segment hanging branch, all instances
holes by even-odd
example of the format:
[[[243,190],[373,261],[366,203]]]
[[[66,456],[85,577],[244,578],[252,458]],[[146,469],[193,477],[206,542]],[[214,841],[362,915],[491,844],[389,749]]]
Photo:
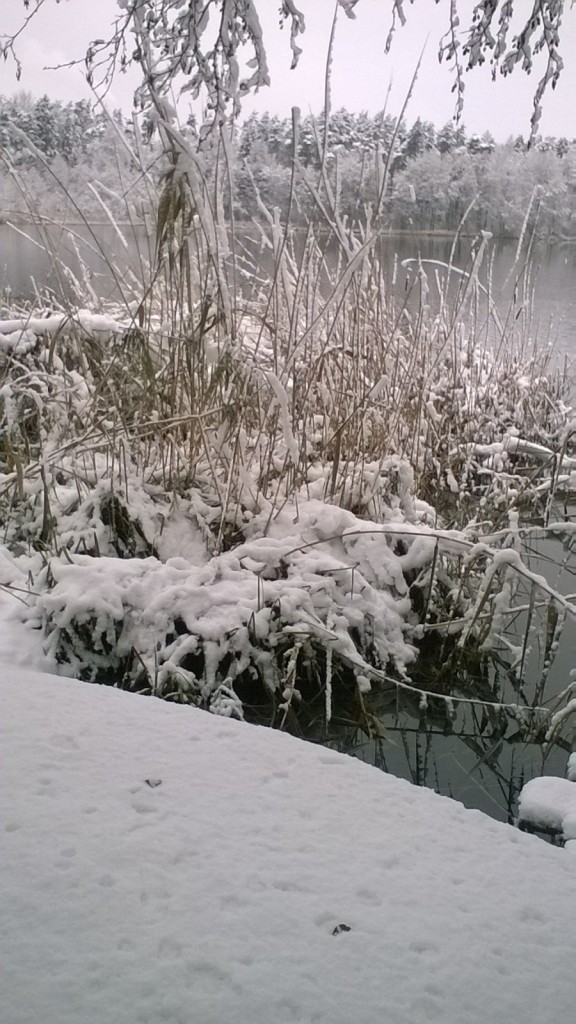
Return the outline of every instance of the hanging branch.
[[[135,64],[142,65],[142,82],[137,91],[136,102],[139,107],[154,105],[154,99],[172,93],[190,92],[195,99],[205,90],[212,126],[239,112],[242,97],[271,83],[266,51],[257,9],[265,0],[134,0],[117,0],[120,13],[114,22],[110,36],[92,41],[84,58],[65,65],[84,63],[87,80],[98,89],[108,89],[115,73]],[[530,74],[536,57],[543,53],[547,55],[545,70],[536,87],[531,122],[531,139],[535,137],[542,111],[541,102],[548,86],[554,89],[564,66],[559,50],[565,0],[479,0],[473,7],[469,28],[460,31],[458,10],[463,6],[461,0],[450,0],[449,27],[440,42],[440,59],[453,61],[457,99],[456,119],[461,116],[464,88],[462,65],[469,71],[490,60],[493,76],[510,74],[518,65]],[[304,16],[293,0],[280,0],[280,28],[289,22],[292,68],[296,67],[301,51],[299,40],[305,28]],[[15,60],[17,77],[22,73],[14,44],[47,0],[22,0],[26,15],[19,30],[11,35],[0,35],[0,56]],[[392,0],[392,26],[384,47],[388,52],[398,24],[406,25],[406,0]],[[353,19],[358,0],[336,0],[347,16]],[[141,60],[144,45],[147,51],[145,66]]]

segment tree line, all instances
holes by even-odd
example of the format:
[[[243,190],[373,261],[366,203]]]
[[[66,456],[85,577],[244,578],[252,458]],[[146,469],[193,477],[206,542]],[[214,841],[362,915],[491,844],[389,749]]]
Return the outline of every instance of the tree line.
[[[451,122],[439,128],[418,116],[411,124],[383,112],[374,116],[340,109],[332,114],[326,126],[322,117],[304,117],[295,129],[291,119],[257,113],[236,124],[231,148],[233,189],[224,197],[228,213],[240,221],[262,218],[264,210],[279,209],[284,216],[290,207],[294,222],[307,223],[319,214],[312,184],[317,182],[320,167],[341,215],[351,220],[373,216],[376,208],[390,230],[455,231],[466,215],[465,230],[487,229],[498,235],[519,235],[525,220],[539,235],[576,235],[576,139],[537,137],[529,147],[522,135],[498,145],[488,131],[480,137]],[[142,175],[142,156],[152,179],[160,179],[165,163],[150,120],[142,117],[139,126],[118,111],[111,115],[82,100],[72,104],[22,93],[10,98],[0,97],[0,168],[0,210],[5,214],[30,209],[30,197],[39,210],[52,217],[70,216],[70,196],[87,218],[102,219],[102,197],[113,216],[125,219],[127,202],[134,216],[141,217],[148,201]],[[193,117],[180,129],[196,142],[207,177],[213,176],[218,149],[215,137],[202,141]],[[63,183],[63,189],[47,188],[49,167]],[[9,166],[17,171],[18,181],[8,171]],[[295,156],[297,173],[292,175]]]
[[[525,223],[539,235],[576,235],[576,139],[537,136],[529,145],[521,134],[499,145],[490,134],[468,134],[464,126],[450,121],[438,129],[432,123],[418,117],[410,124],[383,113],[373,116],[341,110],[332,113],[325,131],[323,119],[304,118],[295,137],[291,121],[266,114],[251,114],[238,131],[234,208],[237,217],[256,216],[263,205],[288,209],[294,146],[303,180],[323,164],[342,215],[354,220],[363,214],[372,215],[379,203],[386,224],[391,230],[456,231],[465,215],[465,231],[489,230],[500,236],[518,236]],[[301,180],[297,188],[296,216],[306,220],[314,216],[314,199]],[[388,175],[382,195],[384,167]],[[324,158],[324,138],[328,152]]]
[[[143,204],[149,201],[149,191],[144,187],[141,168],[135,154],[135,125],[118,110],[109,113],[86,100],[64,103],[44,95],[37,100],[28,92],[20,92],[11,97],[0,96],[0,218],[9,219],[14,216],[28,220],[38,215],[59,221],[102,220],[107,218],[102,205],[103,200],[111,215],[125,220],[129,203],[137,220],[141,217]],[[157,154],[143,141],[147,160],[154,164]]]
[[[21,92],[11,97],[0,96],[0,151],[10,155],[11,161],[18,166],[32,162],[34,158],[29,142],[49,161],[59,155],[71,166],[88,153],[90,147],[101,139],[106,127],[104,114],[95,112],[90,102],[86,100],[64,103],[45,95],[35,100],[30,93]]]

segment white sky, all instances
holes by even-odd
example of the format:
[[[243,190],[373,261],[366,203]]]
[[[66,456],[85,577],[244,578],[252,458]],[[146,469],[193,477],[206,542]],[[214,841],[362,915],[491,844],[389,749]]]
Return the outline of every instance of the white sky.
[[[340,15],[333,67],[332,106],[375,113],[385,105],[388,88],[392,86],[387,108],[391,113],[399,112],[423,46],[428,41],[419,77],[407,114],[408,122],[419,116],[441,126],[455,113],[450,69],[437,63],[438,41],[448,25],[449,0],[415,0],[413,6],[405,0],[406,28],[398,29],[389,56],[384,54],[392,4],[389,0],[359,0],[355,22]],[[79,69],[46,71],[42,68],[82,56],[89,40],[105,36],[118,9],[114,0],[48,0],[19,41],[18,52],[24,67],[18,84],[10,63],[0,62],[0,93],[8,95],[20,88],[39,96],[44,93],[67,102],[90,95]],[[299,0],[308,27],[302,39],[303,53],[297,71],[290,71],[289,31],[278,32],[278,0],[259,0],[258,6],[264,30],[272,76],[272,86],[244,102],[245,113],[255,109],[288,116],[293,105],[317,113],[323,108],[325,61],[334,0]],[[470,133],[490,130],[498,141],[520,133],[528,135],[533,93],[539,77],[538,68],[528,77],[518,69],[510,78],[492,83],[487,67],[467,74],[463,122]],[[541,127],[542,134],[576,137],[575,93],[576,87],[576,19],[576,7],[567,2],[561,43],[566,66],[555,92],[547,91]],[[108,105],[130,109],[134,76],[119,76],[108,98]],[[1,33],[14,31],[25,11],[22,0],[2,0]],[[475,0],[460,0],[461,24],[465,26]],[[521,15],[532,8],[532,0],[515,0]]]

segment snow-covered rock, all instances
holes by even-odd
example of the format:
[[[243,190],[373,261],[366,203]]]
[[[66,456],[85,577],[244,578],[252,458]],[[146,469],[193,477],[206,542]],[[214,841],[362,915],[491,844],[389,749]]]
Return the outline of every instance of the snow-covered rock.
[[[576,774],[576,757],[573,753],[568,762],[566,779],[548,776],[530,780],[523,788],[520,794],[518,819],[521,827],[529,827],[536,831],[549,831],[562,837],[565,844],[571,851],[576,852],[576,786],[573,781]]]

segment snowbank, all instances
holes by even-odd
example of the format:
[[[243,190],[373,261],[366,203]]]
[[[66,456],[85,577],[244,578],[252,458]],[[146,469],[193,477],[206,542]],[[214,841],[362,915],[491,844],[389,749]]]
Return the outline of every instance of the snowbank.
[[[536,839],[346,757],[275,732],[153,699],[0,665],[1,708],[0,745],[4,758],[2,854],[2,946],[5,951],[4,1024],[278,1024],[313,1021],[317,1024],[412,1024],[438,1020],[446,1024],[553,1022],[572,1019],[576,997],[573,950],[576,885],[572,858]]]
[[[538,831],[549,831],[561,835],[565,843],[572,851],[576,853],[576,788],[573,777],[576,758],[572,755],[569,761],[568,778],[546,777],[532,779],[523,787],[519,799],[519,823],[523,826],[529,826]]]

